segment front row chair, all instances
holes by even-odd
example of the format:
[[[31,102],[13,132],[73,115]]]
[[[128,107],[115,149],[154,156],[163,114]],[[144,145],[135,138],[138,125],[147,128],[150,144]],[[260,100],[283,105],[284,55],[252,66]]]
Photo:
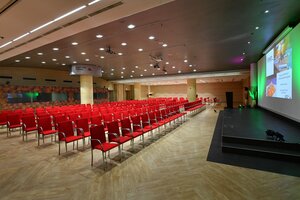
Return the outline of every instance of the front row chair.
[[[107,141],[106,139],[104,127],[103,125],[97,125],[99,126],[94,126],[90,128],[91,138],[91,166],[93,166],[93,151],[94,149],[102,151],[102,153],[103,163],[107,164],[106,159],[106,152],[107,152],[114,148],[119,146],[119,144],[117,143]]]
[[[58,129],[59,147],[59,156],[60,154],[60,143],[61,141],[65,142],[66,153],[67,151],[67,144],[71,142],[73,142],[73,150],[74,148],[74,143],[76,140],[77,144],[77,150],[78,148],[78,140],[85,138],[82,136],[84,135],[75,135],[74,126],[72,121],[66,121],[64,122],[58,123]]]
[[[29,115],[31,116],[22,117],[22,127],[23,133],[22,131],[23,140],[24,142],[24,133],[26,136],[26,142],[27,140],[28,131],[29,132],[37,131],[37,124],[35,120],[35,116],[33,115]]]
[[[15,128],[19,128],[19,130],[21,135],[22,126],[21,122],[21,118],[20,114],[17,113],[13,114],[9,114],[7,117],[7,138],[10,133],[11,136],[11,131],[17,129]]]
[[[48,117],[44,117],[40,118],[37,120],[38,124],[38,147],[40,144],[40,135],[42,135],[43,142],[44,144],[44,137],[47,135],[51,135],[51,142],[52,140],[52,135],[54,135],[55,136],[55,140],[56,140],[56,135],[58,131],[52,128],[52,121],[50,116],[46,116]]]

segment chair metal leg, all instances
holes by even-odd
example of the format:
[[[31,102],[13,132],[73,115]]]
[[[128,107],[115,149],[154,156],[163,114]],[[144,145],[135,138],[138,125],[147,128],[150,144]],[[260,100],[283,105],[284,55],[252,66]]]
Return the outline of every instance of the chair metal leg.
[[[37,136],[38,143],[38,147],[40,144],[40,136],[38,132],[38,138]]]
[[[91,166],[93,166],[93,149],[91,147]]]
[[[65,147],[67,153],[67,143],[65,141]],[[74,142],[73,144],[73,150],[74,148]]]
[[[42,136],[43,142],[44,145],[44,139],[45,135]]]
[[[59,144],[59,156],[60,154],[60,141],[58,142]]]

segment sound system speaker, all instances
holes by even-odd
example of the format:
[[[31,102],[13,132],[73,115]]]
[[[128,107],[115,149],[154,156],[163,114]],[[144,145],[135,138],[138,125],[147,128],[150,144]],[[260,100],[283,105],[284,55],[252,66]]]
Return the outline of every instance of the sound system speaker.
[[[225,108],[233,108],[233,92],[226,92],[226,99],[227,107]]]

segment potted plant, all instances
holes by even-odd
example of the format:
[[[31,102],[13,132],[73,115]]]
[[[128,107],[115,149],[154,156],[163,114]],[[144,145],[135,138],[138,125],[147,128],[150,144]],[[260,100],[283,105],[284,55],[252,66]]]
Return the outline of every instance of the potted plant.
[[[257,88],[255,87],[249,90],[249,95],[251,99],[251,105],[252,109],[254,107],[256,107],[257,103]]]

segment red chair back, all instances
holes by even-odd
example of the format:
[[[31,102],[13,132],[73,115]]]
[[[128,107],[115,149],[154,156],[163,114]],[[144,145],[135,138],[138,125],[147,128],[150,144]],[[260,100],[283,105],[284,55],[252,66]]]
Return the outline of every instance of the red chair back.
[[[115,133],[119,136],[120,135],[119,126],[117,121],[112,121],[114,122],[107,123],[108,133]],[[115,137],[111,134],[108,135],[110,139],[112,136],[113,138]]]
[[[26,128],[31,128],[36,127],[37,123],[36,125],[35,116],[33,115],[30,116],[22,117],[22,123],[26,125]]]
[[[7,117],[7,122],[11,123],[10,124],[10,126],[15,125],[20,125],[21,123],[21,118],[20,114],[9,114]]]
[[[121,120],[121,129],[122,127],[121,132],[123,136],[128,133],[130,133],[131,127],[131,123],[129,118],[124,118],[126,119]],[[128,130],[125,129],[129,129],[129,130]]]
[[[52,129],[52,122],[51,117],[48,116],[48,117],[39,118],[37,121],[38,121],[38,129],[40,132],[40,127],[42,127],[43,131],[53,130]]]
[[[98,125],[100,126],[94,126],[90,128],[91,138],[91,146],[93,150],[95,146],[99,144],[97,141],[93,141],[93,139],[97,139],[100,140],[101,143],[105,143],[106,141],[104,126],[102,125]]]
[[[0,116],[0,125],[6,125],[7,123],[7,114],[5,113],[1,113]]]
[[[71,120],[67,121],[58,123],[59,140],[62,140],[63,139],[63,135],[60,133],[64,133],[65,134],[65,138],[66,137],[74,136],[74,133],[73,124]]]
[[[84,132],[88,132],[89,131],[89,127],[88,118],[80,118],[82,119],[78,119],[77,118],[76,123],[77,128],[82,128]]]

